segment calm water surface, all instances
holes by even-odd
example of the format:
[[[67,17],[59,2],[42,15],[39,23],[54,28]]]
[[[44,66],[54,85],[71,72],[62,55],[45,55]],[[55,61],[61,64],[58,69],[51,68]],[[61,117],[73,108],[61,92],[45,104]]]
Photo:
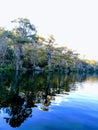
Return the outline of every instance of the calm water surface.
[[[98,76],[94,75],[93,76],[87,75],[69,74],[71,75],[51,74],[39,74],[19,73],[19,72],[15,74],[13,72],[9,74],[7,73],[1,73],[0,76],[0,126],[0,130],[98,130]]]

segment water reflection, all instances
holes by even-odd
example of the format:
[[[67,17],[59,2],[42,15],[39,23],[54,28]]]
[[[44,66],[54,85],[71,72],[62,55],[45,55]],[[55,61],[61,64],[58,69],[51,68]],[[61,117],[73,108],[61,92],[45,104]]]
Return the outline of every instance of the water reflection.
[[[55,95],[60,94],[69,94],[70,91],[75,91],[77,88],[76,82],[82,82],[86,80],[87,79],[92,80],[89,74],[75,74],[71,73],[68,75],[63,74],[63,75],[59,73],[53,74],[55,73],[49,73],[45,74],[43,73],[39,74],[35,74],[32,72],[25,72],[27,73],[16,71],[18,72],[13,72],[13,71],[9,73],[7,72],[0,73],[0,111],[7,114],[7,116],[4,116],[4,120],[12,127],[19,127],[27,118],[32,116],[33,114],[32,108],[36,107],[41,110],[45,111],[49,111],[49,106],[51,105],[51,101],[55,100]],[[95,75],[94,74],[95,77],[94,78],[97,76]]]

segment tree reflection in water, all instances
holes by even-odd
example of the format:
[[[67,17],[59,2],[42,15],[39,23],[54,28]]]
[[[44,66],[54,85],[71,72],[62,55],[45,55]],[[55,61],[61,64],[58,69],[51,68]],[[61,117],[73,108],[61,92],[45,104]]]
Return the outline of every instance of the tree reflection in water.
[[[19,127],[20,126],[22,122],[24,122],[25,119],[31,116],[32,116],[32,109],[30,108],[28,108],[28,106],[26,102],[18,96],[17,98],[17,96],[15,97],[14,95],[13,100],[14,98],[14,103],[9,102],[11,103],[10,110],[10,112],[8,113],[10,117],[5,117],[7,124],[8,122],[11,126],[12,127]]]
[[[39,108],[41,110],[45,111],[49,111],[49,106],[51,105],[51,101],[54,100],[55,100],[55,95],[58,94],[68,94],[69,91],[73,91],[76,89],[75,84],[75,82],[81,82],[91,75],[87,74],[75,74],[71,73],[68,75],[58,73],[54,74],[49,72],[50,73],[44,74],[36,74],[29,72],[23,73],[25,72],[16,71],[16,73],[12,72],[9,73],[7,72],[0,73],[0,109],[8,114],[8,117],[4,117],[4,118],[8,124],[12,127],[19,127],[27,118],[32,116],[32,108],[35,107]]]

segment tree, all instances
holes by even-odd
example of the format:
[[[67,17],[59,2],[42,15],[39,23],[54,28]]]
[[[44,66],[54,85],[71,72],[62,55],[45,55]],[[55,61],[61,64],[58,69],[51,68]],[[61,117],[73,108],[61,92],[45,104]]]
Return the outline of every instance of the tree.
[[[14,47],[16,58],[16,70],[18,70],[22,69],[22,68],[23,60],[22,62],[23,56],[23,50],[22,48],[25,43],[29,43],[34,42],[35,44],[36,34],[37,32],[35,26],[31,24],[29,20],[25,18],[19,18],[14,20],[11,22],[16,24],[16,25],[14,29],[13,28],[14,38],[14,42],[16,43]]]
[[[1,55],[0,60],[3,66],[4,66],[5,61],[5,57],[8,46],[11,42],[10,43],[10,38],[12,38],[12,33],[11,32],[4,29],[5,28],[0,28],[0,53]]]
[[[54,44],[55,40],[53,36],[54,35],[49,35],[47,40],[45,40],[45,47],[47,51],[48,61],[48,70],[51,71],[51,63],[52,55],[54,48]]]

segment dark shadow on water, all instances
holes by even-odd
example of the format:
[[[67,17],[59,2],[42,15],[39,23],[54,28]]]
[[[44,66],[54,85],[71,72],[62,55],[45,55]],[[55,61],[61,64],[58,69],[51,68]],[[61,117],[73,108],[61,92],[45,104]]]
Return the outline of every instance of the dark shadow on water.
[[[60,73],[42,73],[36,74],[33,72],[26,72],[26,73],[18,71],[14,72],[13,71],[9,73],[7,72],[0,73],[0,109],[8,114],[8,117],[4,117],[4,118],[8,124],[12,127],[19,127],[26,119],[31,117],[32,115],[33,117],[33,108],[36,107],[44,111],[49,111],[49,106],[51,105],[51,101],[54,100],[55,100],[55,95],[58,94],[66,94],[68,95],[70,91],[75,91],[76,89],[75,83],[78,82],[82,82],[84,81],[92,75],[87,74],[83,74],[71,73],[68,75]],[[39,108],[38,104],[42,104],[41,105]],[[96,76],[95,73],[93,76],[97,77]]]

